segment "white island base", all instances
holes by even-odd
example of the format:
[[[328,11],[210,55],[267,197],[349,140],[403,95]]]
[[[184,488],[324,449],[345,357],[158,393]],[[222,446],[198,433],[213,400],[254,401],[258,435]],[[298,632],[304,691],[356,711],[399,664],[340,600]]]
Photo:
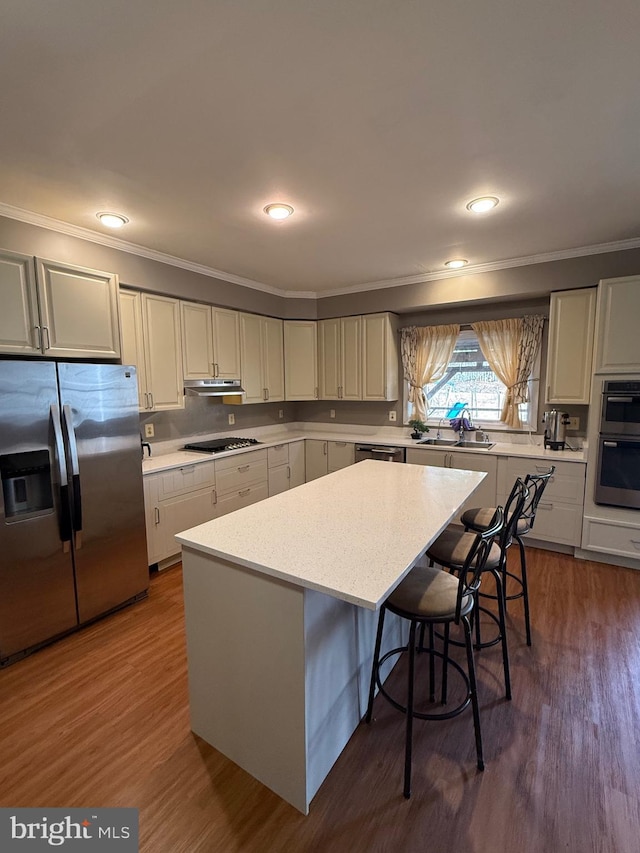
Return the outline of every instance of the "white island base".
[[[367,460],[196,527],[176,537],[183,547],[183,568],[191,721],[193,731],[303,813],[365,713],[379,607],[484,479],[485,473]],[[385,648],[401,645],[401,620],[389,618],[385,627]]]
[[[304,814],[308,814],[310,802],[366,712],[370,672],[378,613],[186,548],[183,553],[191,725],[193,731]],[[385,626],[386,643],[400,645],[400,621],[390,615]]]

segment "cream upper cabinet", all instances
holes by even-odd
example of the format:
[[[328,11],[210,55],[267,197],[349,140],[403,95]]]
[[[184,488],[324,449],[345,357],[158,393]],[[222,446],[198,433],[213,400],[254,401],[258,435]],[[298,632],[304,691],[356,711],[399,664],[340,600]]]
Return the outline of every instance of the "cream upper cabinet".
[[[273,318],[241,313],[240,318],[241,364],[241,380],[246,393],[244,403],[272,402],[284,400],[284,363],[283,340],[283,321]]]
[[[0,351],[15,354],[39,354],[50,357],[119,359],[121,354],[118,302],[118,283],[116,274],[92,270],[82,267],[36,258],[34,275],[34,258],[3,252],[0,256],[0,287],[2,294],[2,318],[0,322]]]
[[[389,401],[398,399],[398,373],[399,369],[398,356],[397,323],[395,315],[387,313],[364,315],[362,321],[362,399],[369,401]]]
[[[590,399],[596,300],[597,290],[594,288],[555,292],[551,293],[547,369],[547,403],[559,403],[588,404]]]
[[[240,348],[238,312],[197,303],[180,302],[184,379],[219,378],[239,379],[240,375]]]
[[[215,378],[232,379],[238,379],[241,374],[241,364],[239,318],[239,313],[233,310],[216,307],[212,307],[211,312],[214,374]]]
[[[0,313],[0,352],[18,355],[42,353],[40,339],[36,330],[40,329],[34,261],[34,257],[2,251],[0,255],[0,299],[2,306]]]
[[[180,301],[180,308],[183,373],[184,379],[192,379],[211,378],[214,374],[211,307],[207,305]]]
[[[123,362],[137,365],[138,380],[141,410],[156,411],[183,408],[184,404],[180,317],[180,304],[176,299],[131,291],[122,290],[120,295],[123,320],[122,328]]]
[[[597,327],[595,373],[640,373],[640,337],[638,333],[638,320],[640,316],[640,276],[602,280],[599,285],[598,294]]]
[[[318,398],[317,321],[291,320],[284,320],[284,356],[285,400],[313,400]]]
[[[335,318],[319,321],[318,326],[319,386],[320,399],[362,400],[362,316]]]

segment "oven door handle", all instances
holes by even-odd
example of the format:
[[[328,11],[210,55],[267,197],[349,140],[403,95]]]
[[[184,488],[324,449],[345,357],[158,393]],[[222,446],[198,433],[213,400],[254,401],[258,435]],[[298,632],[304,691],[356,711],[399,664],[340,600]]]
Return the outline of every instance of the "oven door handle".
[[[605,399],[607,403],[633,403],[635,398],[631,396],[615,396],[605,395]]]
[[[606,447],[610,447],[614,448],[618,447],[618,442],[610,441],[605,440],[604,442],[603,440],[603,446]]]

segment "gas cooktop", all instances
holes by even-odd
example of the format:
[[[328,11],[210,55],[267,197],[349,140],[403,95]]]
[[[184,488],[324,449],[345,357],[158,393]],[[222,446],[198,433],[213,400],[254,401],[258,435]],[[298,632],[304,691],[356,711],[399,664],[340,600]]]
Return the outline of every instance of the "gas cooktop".
[[[183,450],[188,450],[209,453],[218,453],[243,448],[262,443],[257,440],[252,438],[246,438],[228,437],[226,438],[216,439],[200,442],[190,443],[184,446]]]

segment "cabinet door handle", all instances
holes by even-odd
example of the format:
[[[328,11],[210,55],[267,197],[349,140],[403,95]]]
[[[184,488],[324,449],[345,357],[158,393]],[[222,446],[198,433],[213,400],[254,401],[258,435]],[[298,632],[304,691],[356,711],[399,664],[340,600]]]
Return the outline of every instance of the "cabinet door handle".
[[[543,502],[541,501],[538,505],[538,509],[548,510],[552,510],[554,505],[553,503]]]
[[[45,333],[46,331],[46,345],[44,345],[44,333],[43,336],[43,351],[49,349],[50,349],[50,339],[49,330],[47,326],[42,326],[42,332]]]
[[[219,377],[220,373],[219,369],[219,365],[216,361],[216,363],[214,363],[214,375],[215,377]]]
[[[154,404],[153,393],[149,391],[150,407],[152,409],[154,408]]]
[[[251,490],[252,489],[248,488],[238,492],[238,495],[241,496],[245,496],[249,494]]]
[[[39,325],[35,325],[34,330],[37,336],[37,346],[36,348],[41,351],[43,351],[42,344],[42,340],[41,329]]]
[[[267,400],[271,399],[270,398],[270,395],[268,387],[266,390],[267,394]]]
[[[160,522],[160,511],[158,506],[154,507],[155,525],[157,526]]]
[[[280,450],[285,445],[281,444],[277,444],[279,445],[274,445],[273,448],[275,450]]]
[[[291,471],[290,466],[287,466],[287,479],[290,480],[291,478]]]
[[[337,442],[334,442],[336,446],[343,447],[347,446],[347,442],[341,442],[335,441]]]
[[[184,473],[185,472],[191,472],[195,469],[195,465],[192,465],[188,466],[180,467],[180,471]]]
[[[212,505],[217,505],[217,492],[214,488],[212,491]]]
[[[247,465],[241,466],[237,468],[237,471],[241,473],[249,470],[250,466],[248,463]]]
[[[317,400],[319,396],[319,389],[317,385],[314,390],[314,395]]]
[[[327,447],[327,442],[324,442],[323,445],[323,454],[326,455],[327,455],[328,452]]]

